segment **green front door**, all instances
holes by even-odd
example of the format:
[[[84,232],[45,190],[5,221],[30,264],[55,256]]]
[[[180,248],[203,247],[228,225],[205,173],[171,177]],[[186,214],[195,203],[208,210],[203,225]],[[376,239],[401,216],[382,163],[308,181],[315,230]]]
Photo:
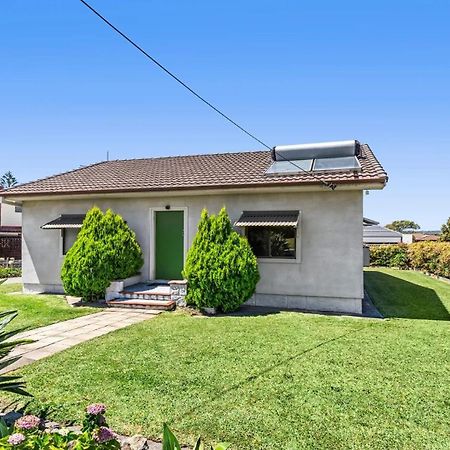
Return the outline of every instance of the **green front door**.
[[[182,279],[181,272],[183,268],[184,258],[184,211],[155,211],[155,261],[156,265],[155,278],[167,280],[176,279]]]

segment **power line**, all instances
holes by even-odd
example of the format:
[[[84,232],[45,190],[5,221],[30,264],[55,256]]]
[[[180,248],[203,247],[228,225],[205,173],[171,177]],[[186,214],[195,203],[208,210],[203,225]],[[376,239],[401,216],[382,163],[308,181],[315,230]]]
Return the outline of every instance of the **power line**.
[[[114,25],[90,5],[84,0],[79,0],[89,9],[105,23],[145,56],[149,59],[168,75],[180,84],[192,94],[240,130],[259,143],[268,149],[275,152],[280,158],[291,163],[294,166],[302,171],[311,175],[327,187],[333,190],[337,187],[335,184],[326,182],[316,176],[312,173],[304,169],[290,160],[286,158],[275,150],[275,147],[271,147],[260,139],[248,131],[208,101],[168,69],[125,34]]]

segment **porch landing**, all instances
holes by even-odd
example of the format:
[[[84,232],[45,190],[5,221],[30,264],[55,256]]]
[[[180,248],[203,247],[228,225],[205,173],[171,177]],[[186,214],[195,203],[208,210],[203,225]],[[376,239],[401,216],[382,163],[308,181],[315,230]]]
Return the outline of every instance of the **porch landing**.
[[[156,281],[151,281],[147,283],[140,283],[126,287],[122,292],[124,294],[128,294],[153,295],[162,296],[166,295],[170,295],[170,287],[167,281],[159,280],[154,280]]]

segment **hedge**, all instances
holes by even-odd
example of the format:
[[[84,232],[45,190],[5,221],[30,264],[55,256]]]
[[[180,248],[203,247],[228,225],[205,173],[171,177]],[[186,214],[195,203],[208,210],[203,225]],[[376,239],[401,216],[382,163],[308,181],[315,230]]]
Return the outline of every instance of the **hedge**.
[[[420,270],[435,275],[450,278],[450,242],[420,242],[407,245],[403,244],[384,245],[374,246],[370,246],[370,266],[376,266],[395,267],[403,269],[411,269]]]
[[[5,278],[16,277],[20,277],[22,273],[20,268],[0,267],[0,279]]]
[[[370,265],[373,266],[395,267],[402,268],[408,268],[408,255],[407,246],[404,244],[397,244],[395,245],[384,245],[370,246]]]

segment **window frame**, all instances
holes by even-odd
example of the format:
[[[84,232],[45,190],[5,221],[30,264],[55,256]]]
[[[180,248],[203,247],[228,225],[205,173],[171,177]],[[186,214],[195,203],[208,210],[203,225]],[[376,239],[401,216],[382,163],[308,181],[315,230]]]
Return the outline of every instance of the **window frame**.
[[[302,225],[302,213],[299,209],[299,216],[297,225],[296,230],[295,238],[296,240],[296,251],[295,249],[296,257],[294,258],[266,257],[257,257],[258,263],[267,264],[299,264],[302,262],[301,245],[302,235],[301,231]],[[248,227],[243,227],[243,235],[247,238]]]

